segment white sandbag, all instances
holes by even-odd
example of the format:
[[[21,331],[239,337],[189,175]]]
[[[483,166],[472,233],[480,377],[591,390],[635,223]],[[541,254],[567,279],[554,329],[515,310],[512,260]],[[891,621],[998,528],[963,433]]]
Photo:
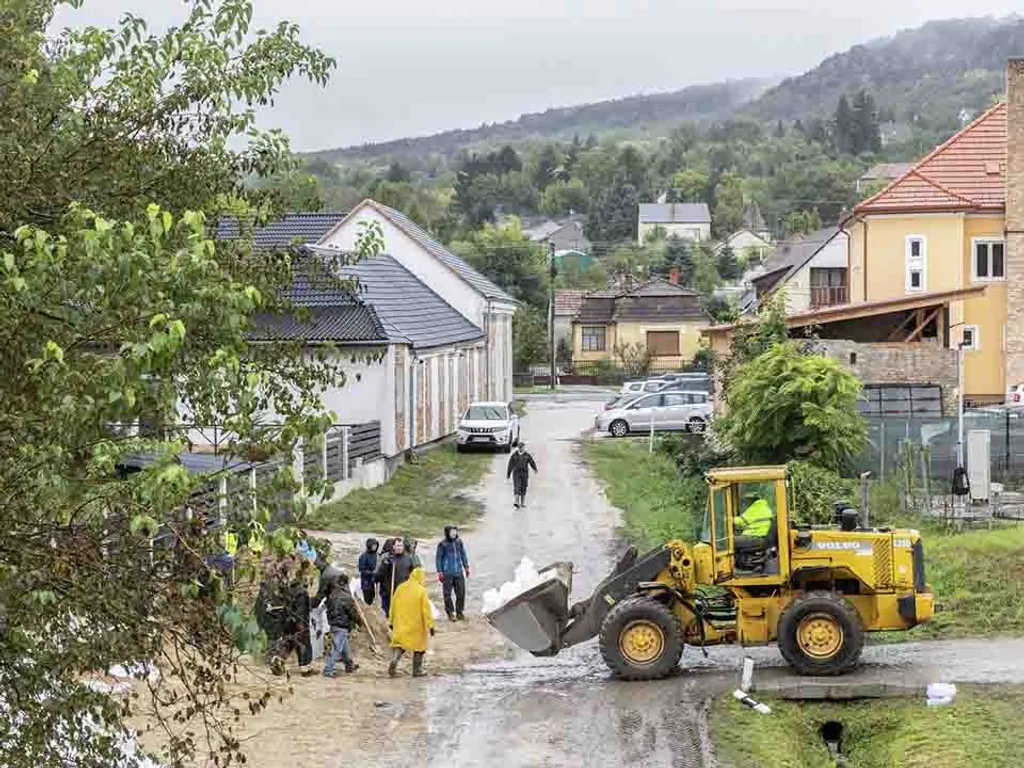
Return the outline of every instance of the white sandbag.
[[[310,640],[312,655],[314,660],[324,657],[324,653],[325,637],[329,630],[326,607],[326,600],[322,600],[320,605],[311,610],[309,622]]]
[[[547,576],[539,573],[531,560],[524,556],[515,570],[513,581],[504,583],[499,589],[491,589],[486,591],[483,596],[483,610],[485,614],[495,611],[517,596],[531,589],[546,580]]]

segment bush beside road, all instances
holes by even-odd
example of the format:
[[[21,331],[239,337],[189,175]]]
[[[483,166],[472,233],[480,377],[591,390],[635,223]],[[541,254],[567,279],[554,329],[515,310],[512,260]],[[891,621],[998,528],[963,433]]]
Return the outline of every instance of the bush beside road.
[[[584,443],[584,455],[604,487],[609,501],[623,511],[623,532],[626,539],[643,551],[660,545],[672,538],[694,539],[700,529],[706,492],[703,481],[682,477],[671,458],[660,452],[649,453],[647,441],[625,440],[606,440]]]
[[[453,445],[446,444],[420,454],[416,462],[403,465],[389,482],[378,488],[354,491],[338,501],[321,506],[303,523],[306,528],[333,531],[398,531],[413,536],[434,536],[448,524],[463,525],[481,512],[481,504],[465,494],[480,483],[493,459],[490,453],[457,453]]]

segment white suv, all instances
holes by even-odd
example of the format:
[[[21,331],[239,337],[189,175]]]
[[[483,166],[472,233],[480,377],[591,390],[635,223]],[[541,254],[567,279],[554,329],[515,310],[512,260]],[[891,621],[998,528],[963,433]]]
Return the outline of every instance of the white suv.
[[[456,447],[459,452],[471,447],[479,447],[496,448],[508,453],[518,441],[520,432],[519,419],[515,413],[511,403],[495,402],[477,402],[470,405],[460,419],[456,440]]]

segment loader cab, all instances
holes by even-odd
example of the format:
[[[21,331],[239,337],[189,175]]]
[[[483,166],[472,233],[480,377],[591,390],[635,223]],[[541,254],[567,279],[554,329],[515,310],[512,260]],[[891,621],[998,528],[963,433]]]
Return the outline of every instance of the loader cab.
[[[711,549],[713,579],[715,583],[748,586],[782,584],[789,565],[788,503],[785,467],[747,467],[714,470],[708,473],[709,499],[702,539]],[[759,520],[758,532],[764,529],[768,512],[767,529],[764,536],[749,536],[749,526],[745,529],[744,523],[752,519]]]

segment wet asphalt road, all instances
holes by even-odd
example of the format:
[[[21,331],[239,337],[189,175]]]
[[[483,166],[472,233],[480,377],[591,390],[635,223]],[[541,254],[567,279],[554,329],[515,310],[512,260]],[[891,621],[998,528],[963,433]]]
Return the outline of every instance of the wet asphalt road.
[[[743,656],[751,655],[758,664],[755,679],[781,681],[793,678],[774,647],[758,649],[709,648],[710,659],[688,647],[679,676],[652,683],[624,683],[610,678],[593,641],[546,660],[519,652],[507,660],[470,667],[457,677],[434,678],[393,714],[397,718],[414,716],[417,724],[401,751],[412,750],[419,762],[431,766],[534,768],[623,766],[684,768],[703,765],[700,710],[708,698],[736,688]],[[505,480],[506,456],[496,456],[493,468],[479,492],[487,513],[468,535],[475,572],[470,582],[469,612],[480,612],[482,591],[509,579],[524,553],[538,566],[561,559],[575,562],[573,599],[584,598],[609,570],[617,553],[615,530],[619,518],[580,459],[578,437],[591,426],[600,403],[577,399],[558,401],[531,400],[522,433],[541,470],[532,478],[526,510],[513,510],[511,484]],[[866,681],[1024,683],[1024,640],[911,643],[868,647],[862,667],[843,680]]]

